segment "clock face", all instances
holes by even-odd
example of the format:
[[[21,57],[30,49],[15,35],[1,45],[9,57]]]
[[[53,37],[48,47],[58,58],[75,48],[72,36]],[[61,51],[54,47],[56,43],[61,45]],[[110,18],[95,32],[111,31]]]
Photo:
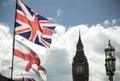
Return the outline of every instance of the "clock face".
[[[83,68],[84,69],[82,66],[78,66],[76,67],[76,71],[78,74],[82,74],[84,72]]]

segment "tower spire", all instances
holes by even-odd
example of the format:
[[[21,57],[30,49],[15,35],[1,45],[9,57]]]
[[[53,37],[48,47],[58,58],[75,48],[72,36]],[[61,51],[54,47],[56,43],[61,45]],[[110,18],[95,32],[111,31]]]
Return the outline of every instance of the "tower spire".
[[[83,45],[81,39],[81,35],[79,30],[79,37],[77,45],[77,47],[83,47]]]
[[[83,45],[81,39],[81,35],[79,30],[79,37],[77,45],[77,51],[83,51]]]

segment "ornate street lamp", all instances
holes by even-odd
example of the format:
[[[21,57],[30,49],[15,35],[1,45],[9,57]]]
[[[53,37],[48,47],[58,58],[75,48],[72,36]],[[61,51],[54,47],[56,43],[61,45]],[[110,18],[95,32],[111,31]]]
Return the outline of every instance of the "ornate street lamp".
[[[106,73],[109,77],[109,80],[112,81],[113,81],[113,77],[115,69],[115,60],[116,62],[115,55],[115,51],[114,47],[111,46],[110,40],[107,42],[109,42],[107,48],[105,48],[105,63]]]

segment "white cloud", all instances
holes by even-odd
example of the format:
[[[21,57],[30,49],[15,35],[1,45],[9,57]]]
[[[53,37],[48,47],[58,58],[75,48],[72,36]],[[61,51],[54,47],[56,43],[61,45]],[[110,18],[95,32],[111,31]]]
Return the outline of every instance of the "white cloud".
[[[81,37],[84,47],[84,51],[89,63],[89,72],[90,76],[89,77],[89,81],[105,81],[109,78],[107,76],[106,78],[105,67],[104,65],[105,61],[104,48],[106,47],[109,39],[111,40],[111,44],[115,47],[116,51],[116,70],[114,78],[115,81],[119,81],[120,75],[120,54],[119,56],[120,50],[119,51],[120,45],[120,40],[119,42],[120,36],[120,26],[115,26],[107,28],[106,28],[100,24],[99,24],[89,27],[86,25],[82,25],[74,26],[68,29],[66,29],[66,27],[59,25],[57,26],[55,30],[55,35],[54,33],[53,38],[50,50],[49,51],[50,56],[49,56],[47,61],[45,65],[47,72],[48,81],[73,81],[72,78],[72,62],[73,56],[75,55],[76,49],[76,45],[78,40],[79,32],[80,29]],[[8,27],[5,26],[1,24],[0,27],[0,38],[3,38],[1,39],[0,39],[3,43],[2,44],[0,43],[0,52],[0,56],[5,57],[0,59],[3,63],[4,60],[4,67],[8,66],[6,64],[6,62],[9,60],[12,48],[12,41],[8,41],[8,40],[12,40]],[[6,59],[5,54],[9,56]],[[5,68],[4,72],[5,74],[5,70],[6,70]],[[7,47],[7,52],[6,50]]]
[[[11,66],[10,63],[11,56],[12,52],[12,38],[10,33],[9,32],[9,27],[4,25],[5,24],[0,23],[0,74],[1,72],[4,76],[5,75],[9,77],[9,73],[10,71],[9,67]]]
[[[65,32],[65,27],[62,27],[62,31],[61,29],[59,30],[59,26],[55,29],[58,30],[60,31],[56,31],[57,32],[53,37],[53,42],[51,46],[50,55],[49,59],[48,57],[48,61],[46,65],[46,66],[48,73],[48,79],[52,81],[64,81],[62,80],[69,81],[73,81],[72,78],[71,65],[73,56],[74,56],[76,48],[76,44],[78,40],[78,36],[79,32],[80,29],[82,41],[84,45],[85,54],[86,54],[89,64],[90,77],[89,78],[90,80],[88,81],[94,81],[92,80],[99,81],[104,81],[109,78],[106,78],[105,68],[104,64],[105,60],[104,49],[107,45],[109,39],[110,39],[113,46],[114,46],[117,52],[116,51],[116,56],[118,61],[117,62],[117,67],[116,71],[115,80],[118,81],[118,77],[120,72],[119,71],[120,66],[118,62],[119,62],[120,58],[119,54],[120,50],[117,50],[118,49],[120,48],[120,41],[119,43],[120,35],[119,37],[120,31],[120,27],[118,26],[116,26],[108,28],[104,28],[102,25],[98,24],[99,25],[89,27],[85,25],[80,25],[72,27],[66,31]]]
[[[120,25],[120,19],[112,19],[114,20],[109,21],[111,20],[106,20],[103,24],[104,27],[107,27],[118,26]]]
[[[120,19],[113,19],[112,22],[113,25],[117,25],[115,24],[120,25]]]
[[[55,17],[58,17],[62,15],[63,14],[63,10],[62,9],[58,9],[56,13],[57,13],[57,16]]]
[[[63,10],[62,9],[58,9],[56,12],[56,16],[54,18],[48,17],[48,19],[54,22],[59,22],[63,20],[59,17],[62,15],[63,15]]]
[[[107,20],[103,23],[106,25],[110,24],[110,21]]]
[[[53,18],[50,17],[46,18],[54,22],[59,22],[63,20],[59,18],[61,17],[59,16],[63,15],[63,10],[62,9],[58,9],[56,12],[56,16]]]

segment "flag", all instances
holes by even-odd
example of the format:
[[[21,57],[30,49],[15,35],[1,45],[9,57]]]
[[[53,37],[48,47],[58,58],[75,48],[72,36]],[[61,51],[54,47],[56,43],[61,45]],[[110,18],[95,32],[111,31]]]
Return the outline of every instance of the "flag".
[[[16,39],[15,43],[14,56],[21,58],[23,60],[28,61],[28,63],[25,68],[25,71],[30,71],[30,70],[32,66],[32,64],[36,64],[38,66],[38,70],[42,70],[45,71],[45,70],[41,65],[40,67],[40,62],[41,62],[39,58],[35,52],[23,44],[17,40]]]
[[[28,78],[24,77],[23,80],[24,81],[36,81],[32,78]]]
[[[36,81],[36,80],[30,77],[23,77],[20,76],[16,77],[12,80],[17,81]]]
[[[43,79],[43,81],[46,81],[46,71],[42,65],[41,66],[41,61],[37,54],[31,49],[23,43],[21,42],[23,41],[20,41],[16,39],[15,38],[15,42],[14,55],[14,70],[18,69],[17,70],[17,71],[20,70],[28,72],[29,72],[33,71],[36,75],[36,71],[37,73],[38,71],[37,75],[39,73],[40,80],[41,79]],[[45,73],[44,74],[45,77],[41,77],[41,72],[40,74],[41,71]]]
[[[21,0],[17,0],[16,8],[16,12],[15,25],[15,33],[16,35],[20,35],[32,42],[33,42],[42,46],[50,48],[52,33],[53,35],[53,31],[55,28],[55,24],[47,19],[43,17],[38,14],[33,10],[28,7],[28,6],[21,2],[19,1]]]

